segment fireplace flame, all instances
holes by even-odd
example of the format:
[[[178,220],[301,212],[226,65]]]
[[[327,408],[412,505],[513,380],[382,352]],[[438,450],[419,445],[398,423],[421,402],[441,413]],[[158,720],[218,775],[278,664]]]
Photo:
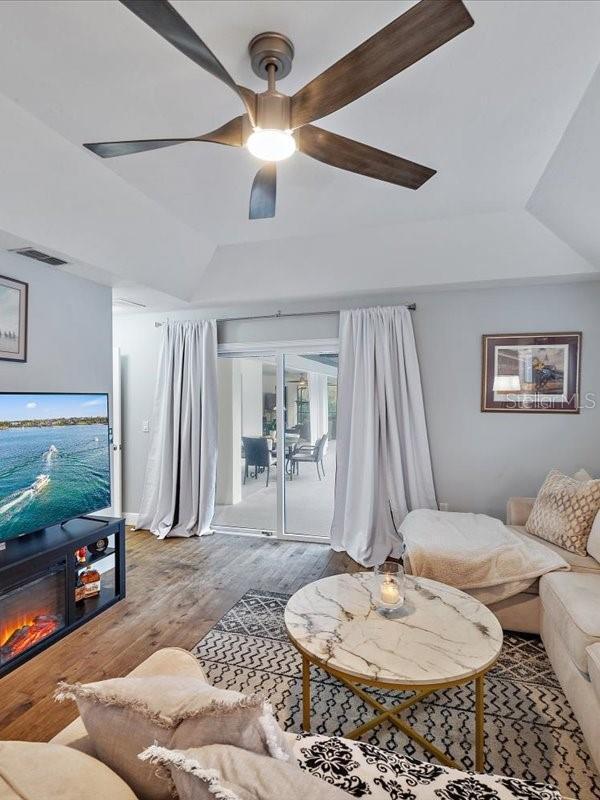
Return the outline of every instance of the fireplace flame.
[[[63,623],[62,618],[58,615],[42,611],[24,613],[6,622],[0,622],[0,665],[4,664],[27,650],[56,631]]]

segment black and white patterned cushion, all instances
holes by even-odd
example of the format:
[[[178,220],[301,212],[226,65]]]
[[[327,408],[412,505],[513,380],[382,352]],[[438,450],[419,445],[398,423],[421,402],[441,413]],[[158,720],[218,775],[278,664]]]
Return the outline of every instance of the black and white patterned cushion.
[[[296,736],[294,743],[294,752],[301,768],[348,793],[352,797],[373,800],[561,800],[561,794],[549,784],[490,775],[473,774],[421,761],[365,743],[334,737],[307,734]]]

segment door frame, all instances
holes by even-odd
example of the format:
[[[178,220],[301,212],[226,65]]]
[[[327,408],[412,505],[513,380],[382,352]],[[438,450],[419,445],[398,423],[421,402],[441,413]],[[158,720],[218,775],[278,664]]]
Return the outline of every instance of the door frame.
[[[285,341],[273,341],[250,343],[226,343],[218,346],[218,358],[247,358],[274,357],[276,364],[277,448],[277,459],[276,482],[277,491],[276,530],[271,532],[229,526],[213,525],[211,529],[217,532],[239,534],[253,536],[266,536],[280,540],[313,542],[325,544],[330,540],[318,536],[287,533],[285,529],[285,437],[280,435],[280,431],[284,430],[285,421],[284,395],[285,379],[285,355],[293,355],[333,353],[339,353],[339,338],[329,338],[327,339],[309,339]]]
[[[119,347],[113,347],[113,376],[112,399],[112,485],[111,507],[112,516],[121,517],[122,513],[122,404],[121,354]]]

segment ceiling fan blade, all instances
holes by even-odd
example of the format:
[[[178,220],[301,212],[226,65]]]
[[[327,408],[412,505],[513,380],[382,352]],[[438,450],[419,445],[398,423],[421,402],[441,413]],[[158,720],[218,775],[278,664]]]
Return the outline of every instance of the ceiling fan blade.
[[[276,198],[276,164],[272,162],[262,167],[255,176],[252,186],[250,198],[249,219],[260,219],[271,218],[275,216]]]
[[[108,158],[126,155],[168,147],[187,142],[209,142],[232,146],[243,146],[243,116],[238,116],[214,131],[196,137],[173,139],[158,139],[92,143],[82,145],[102,158]]]
[[[298,132],[298,150],[326,164],[412,189],[417,189],[436,173],[435,170],[356,141],[327,131],[312,125],[305,125]]]
[[[242,115],[233,119],[211,132],[202,135],[192,140],[194,141],[203,141],[238,147],[243,146],[243,124],[244,116]]]
[[[247,112],[253,124],[255,116],[255,94],[249,90],[239,86],[214,54],[189,25],[167,0],[119,0],[124,5],[157,33],[198,65],[219,79],[236,92],[246,107]]]
[[[474,21],[461,0],[422,0],[334,64],[296,93],[291,99],[292,127],[296,128],[325,116],[354,101],[430,53],[473,25]]]
[[[128,155],[172,146],[194,140],[192,139],[183,138],[181,139],[157,139],[92,143],[85,143],[83,146],[97,155],[103,158],[110,158],[118,156]]]

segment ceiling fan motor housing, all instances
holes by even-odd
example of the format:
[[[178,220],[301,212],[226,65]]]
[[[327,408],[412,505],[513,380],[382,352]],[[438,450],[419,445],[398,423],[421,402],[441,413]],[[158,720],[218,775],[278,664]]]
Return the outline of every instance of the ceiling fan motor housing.
[[[268,65],[274,65],[276,70],[276,80],[284,79],[290,73],[294,54],[294,48],[290,39],[282,34],[275,32],[265,32],[257,35],[250,41],[249,48],[252,69],[256,75],[264,80],[268,80]]]
[[[280,93],[275,90],[269,90],[257,96],[256,111],[256,126],[264,130],[265,129],[287,130],[291,129],[291,106],[289,97]]]

